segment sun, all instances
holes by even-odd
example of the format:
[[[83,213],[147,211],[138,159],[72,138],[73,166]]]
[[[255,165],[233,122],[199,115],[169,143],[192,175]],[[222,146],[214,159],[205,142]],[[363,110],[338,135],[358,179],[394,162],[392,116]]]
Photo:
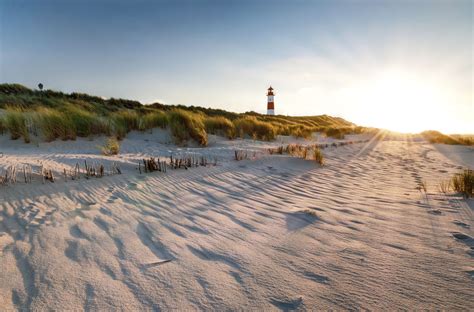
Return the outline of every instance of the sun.
[[[444,103],[446,97],[431,79],[422,79],[419,75],[409,72],[404,72],[396,70],[390,70],[377,75],[371,79],[360,84],[354,89],[353,95],[355,100],[361,108],[361,124],[365,124],[394,131],[409,133],[415,133],[430,129],[449,128],[444,117],[446,110]]]

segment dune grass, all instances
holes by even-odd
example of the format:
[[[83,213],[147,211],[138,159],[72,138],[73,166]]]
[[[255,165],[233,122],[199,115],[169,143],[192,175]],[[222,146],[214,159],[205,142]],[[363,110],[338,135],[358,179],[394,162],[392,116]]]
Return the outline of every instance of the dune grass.
[[[207,134],[205,128],[202,115],[179,109],[169,112],[169,123],[171,132],[177,144],[183,144],[190,139],[195,140],[199,145],[203,146],[207,146],[208,140]]]
[[[73,120],[70,115],[53,109],[45,108],[40,108],[35,114],[35,124],[37,124],[44,138],[48,143],[57,139],[66,140],[75,140],[77,136],[76,129]]]
[[[165,129],[168,125],[169,122],[167,114],[161,111],[155,111],[147,113],[141,117],[139,121],[139,129],[140,131],[144,131],[149,130],[155,128],[160,128]]]
[[[28,129],[28,122],[26,113],[25,113],[19,109],[8,108],[4,117],[3,118],[3,123],[6,130],[10,133],[10,137],[12,140],[16,140],[22,137],[25,143],[30,143],[30,137]]]
[[[241,138],[245,138],[246,136],[250,137],[254,139],[268,141],[274,140],[277,134],[275,129],[271,123],[263,121],[258,120],[255,116],[245,116],[234,121],[236,132]]]
[[[474,136],[470,135],[446,135],[441,133],[437,131],[429,130],[430,131],[426,131],[422,132],[423,137],[433,144],[439,144],[458,145],[462,145],[473,146],[474,144]]]
[[[459,193],[463,194],[466,197],[473,197],[474,175],[474,171],[470,169],[464,169],[463,171],[454,175],[451,179],[451,184],[454,190]]]
[[[224,136],[230,139],[232,139],[235,137],[236,133],[235,125],[228,119],[222,116],[218,116],[214,117],[206,117],[204,120],[205,127],[207,133],[212,134]]]

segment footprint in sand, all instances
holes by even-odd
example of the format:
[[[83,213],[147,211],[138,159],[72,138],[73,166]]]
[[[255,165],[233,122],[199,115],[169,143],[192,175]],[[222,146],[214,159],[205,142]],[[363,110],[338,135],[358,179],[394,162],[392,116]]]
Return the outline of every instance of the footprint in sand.
[[[292,299],[278,299],[272,298],[270,301],[271,304],[284,311],[295,310],[299,309],[303,303],[303,297],[298,297],[300,298]]]
[[[466,240],[472,240],[472,239],[469,235],[459,232],[452,232],[453,237],[454,237],[459,240],[465,241]]]
[[[464,228],[470,228],[470,225],[465,223],[458,220],[454,220],[453,222],[454,224]]]

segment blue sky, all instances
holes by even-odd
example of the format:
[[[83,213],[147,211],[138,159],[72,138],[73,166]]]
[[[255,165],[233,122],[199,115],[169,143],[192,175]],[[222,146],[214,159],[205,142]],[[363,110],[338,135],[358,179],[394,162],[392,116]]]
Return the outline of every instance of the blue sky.
[[[132,98],[147,104],[154,101],[221,108],[239,112],[252,110],[265,113],[265,91],[270,83],[276,90],[275,105],[277,113],[293,115],[329,114],[343,117],[359,124],[405,130],[437,129],[448,132],[474,132],[472,34],[472,3],[468,1],[153,1],[79,1],[75,0],[53,1],[16,1],[0,0],[0,81],[21,83],[34,88],[40,81],[48,88],[68,92],[77,91],[108,97]],[[399,128],[402,116],[406,127]]]

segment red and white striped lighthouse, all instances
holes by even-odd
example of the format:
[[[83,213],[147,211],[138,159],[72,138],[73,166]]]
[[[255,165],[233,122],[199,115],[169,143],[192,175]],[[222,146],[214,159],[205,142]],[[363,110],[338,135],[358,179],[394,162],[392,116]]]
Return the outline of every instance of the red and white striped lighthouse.
[[[267,115],[275,115],[274,104],[274,96],[273,89],[271,86],[268,88],[267,97]]]

